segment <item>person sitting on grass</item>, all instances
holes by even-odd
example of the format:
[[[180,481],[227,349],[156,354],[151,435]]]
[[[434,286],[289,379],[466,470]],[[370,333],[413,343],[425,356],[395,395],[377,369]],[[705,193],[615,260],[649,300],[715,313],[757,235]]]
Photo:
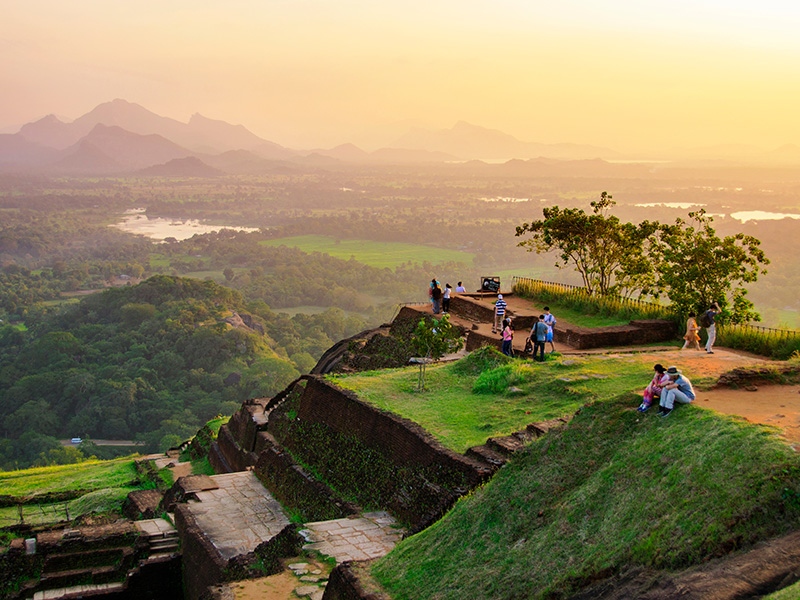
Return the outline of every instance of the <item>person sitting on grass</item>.
[[[667,374],[670,381],[665,385],[661,395],[659,417],[665,417],[672,413],[675,402],[686,404],[691,403],[696,397],[691,382],[684,376],[680,372],[674,365],[667,369]]]
[[[653,368],[655,373],[651,381],[644,390],[643,396],[643,400],[637,410],[640,412],[646,412],[652,404],[655,398],[660,398],[664,387],[670,380],[665,368],[660,364],[655,364]]]

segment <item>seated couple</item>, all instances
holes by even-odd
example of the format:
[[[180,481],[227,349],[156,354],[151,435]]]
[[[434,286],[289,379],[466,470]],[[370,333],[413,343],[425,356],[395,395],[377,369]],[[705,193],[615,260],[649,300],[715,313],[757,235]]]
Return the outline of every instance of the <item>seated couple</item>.
[[[659,398],[660,406],[658,416],[663,417],[667,416],[672,412],[675,402],[689,404],[695,399],[695,394],[691,383],[676,367],[672,366],[666,369],[660,364],[655,364],[654,369],[654,375],[643,394],[643,401],[637,410],[641,412],[647,411],[652,404],[655,398]]]

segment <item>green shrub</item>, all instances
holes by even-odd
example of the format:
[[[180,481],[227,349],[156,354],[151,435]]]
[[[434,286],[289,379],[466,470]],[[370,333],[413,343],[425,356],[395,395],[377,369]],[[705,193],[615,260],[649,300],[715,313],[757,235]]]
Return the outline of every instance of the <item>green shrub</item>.
[[[477,394],[503,394],[512,386],[522,385],[533,378],[534,373],[530,366],[516,362],[503,365],[498,367],[488,370],[482,372],[477,379],[473,387],[473,392]]]
[[[452,365],[451,369],[453,373],[463,375],[477,375],[485,371],[513,362],[512,358],[503,354],[496,348],[492,346],[483,346]]]

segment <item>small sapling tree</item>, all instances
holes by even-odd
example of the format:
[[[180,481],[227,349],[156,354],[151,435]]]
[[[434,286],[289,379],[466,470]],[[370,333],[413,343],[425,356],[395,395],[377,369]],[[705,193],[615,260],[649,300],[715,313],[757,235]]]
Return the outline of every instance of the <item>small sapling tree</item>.
[[[449,321],[449,315],[445,314],[440,318],[425,318],[420,320],[412,335],[412,346],[417,354],[416,361],[419,365],[418,391],[423,391],[425,387],[425,373],[427,364],[441,359],[445,354],[455,352],[461,349],[463,345],[463,339],[460,330]]]

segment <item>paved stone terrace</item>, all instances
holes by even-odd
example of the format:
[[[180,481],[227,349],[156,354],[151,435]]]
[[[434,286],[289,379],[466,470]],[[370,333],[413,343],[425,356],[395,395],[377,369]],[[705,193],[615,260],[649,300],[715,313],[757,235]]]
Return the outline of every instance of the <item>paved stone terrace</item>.
[[[137,529],[150,536],[164,535],[168,535],[175,531],[174,526],[167,520],[160,518],[135,521],[134,523]]]
[[[260,543],[272,539],[290,523],[281,506],[270,494],[251,471],[211,476],[219,488],[214,490],[196,492],[197,501],[190,501],[187,506],[206,536],[223,558],[227,560],[236,556],[252,552]]]
[[[315,550],[325,555],[335,558],[338,564],[350,560],[364,560],[378,558],[388,553],[400,540],[404,531],[396,526],[395,520],[386,512],[371,512],[360,516],[327,521],[307,523],[306,528],[300,532],[309,542],[303,548],[309,550]]]

